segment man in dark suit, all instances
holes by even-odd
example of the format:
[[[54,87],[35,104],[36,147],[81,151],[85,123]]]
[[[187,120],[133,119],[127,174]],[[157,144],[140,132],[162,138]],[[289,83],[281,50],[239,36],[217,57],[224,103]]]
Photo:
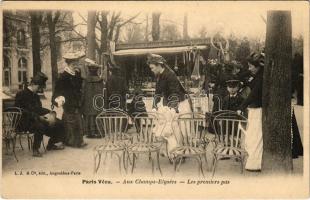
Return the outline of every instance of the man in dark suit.
[[[46,135],[50,137],[47,147],[47,150],[56,150],[63,149],[63,146],[57,146],[54,144],[63,141],[63,126],[60,120],[56,120],[56,118],[52,121],[50,121],[46,118],[50,115],[55,117],[56,113],[42,107],[39,95],[37,93],[39,90],[44,88],[47,77],[44,73],[38,72],[33,78],[29,86],[16,94],[15,102],[15,106],[21,108],[23,111],[22,120],[19,129],[22,131],[28,131],[34,133],[33,152],[33,156],[37,157],[41,157],[42,155],[39,150],[41,143],[43,139],[43,135]]]
[[[239,86],[240,83],[239,80],[231,79],[227,81],[226,80],[227,90],[229,94],[228,95],[224,97],[222,107],[223,110],[228,110],[237,111],[239,107],[242,103],[244,99],[238,94]]]

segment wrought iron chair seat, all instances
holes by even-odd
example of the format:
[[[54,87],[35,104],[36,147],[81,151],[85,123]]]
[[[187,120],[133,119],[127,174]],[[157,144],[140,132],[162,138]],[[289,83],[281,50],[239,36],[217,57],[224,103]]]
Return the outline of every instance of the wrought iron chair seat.
[[[95,149],[97,151],[118,151],[125,150],[127,146],[128,145],[124,142],[122,141],[118,141],[116,142],[109,142],[99,145],[95,146],[94,150]]]
[[[184,157],[189,157],[197,155],[205,154],[205,152],[206,152],[204,147],[202,146],[198,147],[186,146],[179,146],[181,147],[176,147],[170,151],[170,155],[171,154],[175,156],[182,155]]]
[[[149,144],[141,143],[135,143],[133,144],[128,146],[128,151],[133,152],[131,153],[144,152],[153,152],[158,151],[161,147],[161,143],[153,143]]]
[[[215,148],[212,152],[218,156],[225,157],[229,156],[230,157],[241,157],[246,155],[248,153],[244,150],[239,148],[231,147],[230,147],[219,146]]]

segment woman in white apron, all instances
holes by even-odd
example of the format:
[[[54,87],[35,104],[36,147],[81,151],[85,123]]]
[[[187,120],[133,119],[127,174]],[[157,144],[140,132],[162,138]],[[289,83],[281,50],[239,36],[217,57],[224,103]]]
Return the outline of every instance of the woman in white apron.
[[[192,111],[188,99],[186,99],[186,92],[184,88],[171,68],[167,65],[166,61],[162,56],[154,54],[149,54],[147,62],[151,70],[154,74],[156,78],[156,87],[154,99],[153,108],[166,117],[167,121],[165,129],[162,131],[161,135],[166,139],[168,143],[167,147],[169,151],[177,146],[176,138],[174,137],[171,126],[176,126],[172,123],[172,119],[176,116],[180,114],[188,113]],[[159,108],[158,105],[162,99],[162,108]],[[176,133],[176,137],[178,137],[178,133]],[[160,130],[160,128],[157,129]]]
[[[245,144],[245,149],[248,154],[247,163],[246,161],[245,169],[249,171],[261,171],[262,156],[263,150],[262,125],[262,92],[263,78],[264,58],[264,54],[259,54],[253,53],[248,57],[248,62],[249,70],[253,76],[253,78],[249,85],[251,91],[248,97],[244,100],[239,109],[239,113],[247,108],[248,112],[248,128],[246,132],[244,144]]]

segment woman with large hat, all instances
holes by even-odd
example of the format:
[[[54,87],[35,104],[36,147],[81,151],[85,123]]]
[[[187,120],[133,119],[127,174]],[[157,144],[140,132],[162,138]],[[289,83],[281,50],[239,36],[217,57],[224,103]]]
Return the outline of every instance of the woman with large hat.
[[[81,52],[77,52],[75,53],[69,53],[63,56],[67,65],[64,70],[64,71],[56,82],[54,92],[52,99],[52,105],[55,105],[59,107],[63,107],[63,118],[65,128],[66,136],[65,141],[66,145],[79,148],[85,146],[86,144],[83,139],[84,132],[83,129],[82,112],[81,114],[82,78],[77,75],[76,69],[80,69],[81,61],[85,54]]]

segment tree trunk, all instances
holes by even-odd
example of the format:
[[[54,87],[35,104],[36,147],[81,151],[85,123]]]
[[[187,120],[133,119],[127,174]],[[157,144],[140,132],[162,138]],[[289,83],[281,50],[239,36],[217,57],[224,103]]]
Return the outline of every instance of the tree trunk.
[[[292,170],[291,132],[291,77],[292,41],[291,15],[290,11],[268,11],[267,16],[266,48],[265,51],[266,55],[265,62],[263,89],[263,158],[262,169],[264,173],[282,173],[289,174]]]
[[[52,77],[52,92],[54,92],[55,83],[58,76],[58,72],[57,57],[57,51],[55,35],[56,23],[58,22],[53,19],[53,15],[52,11],[49,11],[47,14],[47,20],[49,32],[49,39],[50,53],[51,59]],[[61,13],[57,13],[58,16]]]
[[[161,13],[153,13],[152,16],[152,37],[153,41],[158,41],[160,38],[160,17]]]
[[[184,15],[183,28],[183,39],[188,39],[189,38],[188,35],[188,19],[187,14]]]
[[[149,41],[148,38],[148,32],[149,34],[148,29],[148,25],[149,27],[148,22],[148,13],[146,16],[146,21],[145,34],[145,41],[148,42]]]
[[[38,11],[31,11],[30,14],[31,20],[32,46],[33,67],[33,75],[34,75],[41,71],[41,66],[40,47],[40,26],[42,18],[42,14]]]
[[[87,51],[86,55],[88,59],[89,58],[93,60],[95,60],[96,40],[95,30],[96,24],[96,11],[88,11],[87,24]]]

